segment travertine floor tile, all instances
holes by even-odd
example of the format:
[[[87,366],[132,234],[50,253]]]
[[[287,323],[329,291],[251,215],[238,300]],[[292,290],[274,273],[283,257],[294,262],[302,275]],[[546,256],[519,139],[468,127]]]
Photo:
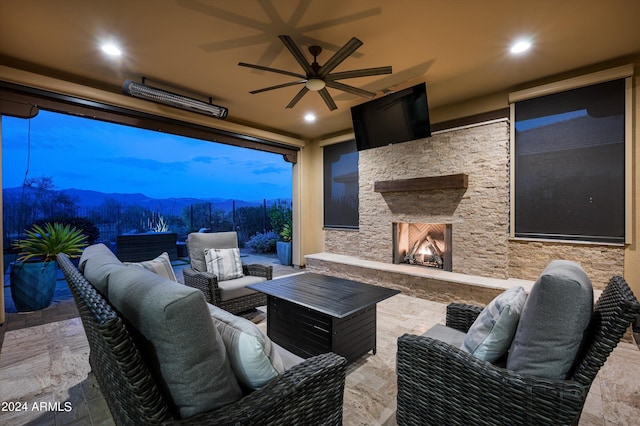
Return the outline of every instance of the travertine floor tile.
[[[88,343],[79,317],[73,319],[6,332],[0,359],[0,401],[20,402],[24,404],[19,412],[0,412],[0,425],[22,425],[28,423],[36,425],[92,424],[80,384],[86,378],[90,368],[88,362]]]
[[[638,424],[640,420],[640,365],[638,361],[638,349],[636,345],[629,343],[620,343],[602,368],[599,374],[603,407],[604,418],[606,424]]]
[[[37,425],[73,424],[84,425],[114,425],[108,409],[88,364],[89,349],[80,319],[73,319],[6,332],[0,358],[0,401],[21,401],[29,403],[27,410],[16,412],[0,412],[0,424],[4,426],[16,426],[31,422]],[[377,353],[367,355],[348,366],[344,403],[344,425],[349,426],[395,426],[397,382],[395,372],[395,360],[398,337],[405,333],[421,334],[434,325],[445,321],[446,305],[399,294],[378,304],[377,317]],[[580,422],[581,426],[636,425],[640,416],[640,352],[635,344],[621,343],[615,350],[594,381]],[[40,411],[32,409],[34,402],[38,407],[41,402],[61,405],[61,411]],[[68,413],[64,409],[64,403],[70,403],[72,408]],[[266,321],[257,325],[266,332]]]

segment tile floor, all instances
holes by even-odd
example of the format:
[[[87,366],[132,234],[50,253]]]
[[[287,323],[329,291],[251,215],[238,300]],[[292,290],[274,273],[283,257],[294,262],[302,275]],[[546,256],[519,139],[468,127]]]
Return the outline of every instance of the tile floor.
[[[114,423],[88,366],[88,346],[80,320],[76,317],[64,318],[64,315],[72,315],[72,308],[61,302],[49,308],[57,313],[41,313],[39,319],[19,318],[9,320],[17,326],[6,330],[0,354],[0,402],[19,402],[27,405],[5,407],[14,411],[0,411],[0,425],[110,425]],[[399,294],[378,304],[378,347],[376,355],[368,355],[349,366],[345,388],[344,425],[394,425],[396,383],[395,368],[396,338],[404,333],[421,334],[433,325],[444,322],[445,304]],[[601,370],[593,385],[579,425],[591,426],[630,425],[640,424],[640,351],[636,345],[625,341],[619,345]],[[279,268],[276,276],[298,271]],[[258,326],[266,327],[264,321]]]

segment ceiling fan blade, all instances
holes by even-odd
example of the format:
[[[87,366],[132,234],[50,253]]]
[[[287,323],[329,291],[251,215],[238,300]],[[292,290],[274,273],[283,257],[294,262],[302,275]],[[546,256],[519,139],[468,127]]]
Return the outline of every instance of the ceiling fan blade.
[[[384,67],[380,67],[364,69],[348,71],[333,73],[326,76],[324,80],[330,81],[334,81],[344,79],[355,78],[359,77],[372,76],[392,73],[392,66],[386,66]]]
[[[304,75],[287,71],[272,68],[263,66],[250,64],[242,62],[241,62],[237,65],[241,66],[260,70],[287,75],[299,78],[306,79],[306,75]]]
[[[284,35],[280,35],[278,36],[285,46],[291,53],[307,75],[315,74],[311,66],[297,45],[293,41],[290,36]]]
[[[375,97],[375,93],[371,92],[338,82],[332,81],[326,81],[326,86],[359,96],[364,97],[371,98]]]
[[[331,96],[325,87],[319,91],[318,92],[326,104],[330,111],[337,109],[337,107]]]
[[[251,94],[255,94],[264,92],[276,89],[287,87],[300,84],[304,84],[307,80],[300,80],[294,82],[286,83],[265,88],[252,91],[248,92]]]
[[[356,50],[364,43],[355,37],[354,37],[348,42],[333,55],[321,68],[318,73],[318,76],[323,77],[327,75]]]
[[[303,86],[303,87],[290,102],[286,107],[287,108],[293,108],[298,102],[309,90],[306,86]]]

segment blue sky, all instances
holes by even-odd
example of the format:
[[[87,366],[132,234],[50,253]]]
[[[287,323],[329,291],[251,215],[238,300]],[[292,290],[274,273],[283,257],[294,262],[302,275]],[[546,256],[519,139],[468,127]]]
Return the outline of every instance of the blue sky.
[[[62,114],[42,111],[31,121],[29,133],[29,120],[2,116],[2,178],[4,188],[21,186],[28,166],[30,177],[51,176],[57,189],[77,188],[112,193],[141,193],[154,198],[185,197],[253,200],[291,198],[292,182],[292,166],[280,155],[140,129]],[[31,147],[29,162],[28,145],[29,138]]]

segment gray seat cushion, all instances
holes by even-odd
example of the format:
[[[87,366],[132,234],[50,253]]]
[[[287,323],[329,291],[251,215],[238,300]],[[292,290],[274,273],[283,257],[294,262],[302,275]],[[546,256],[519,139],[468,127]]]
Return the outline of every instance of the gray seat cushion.
[[[245,287],[248,285],[256,284],[267,280],[263,277],[251,276],[247,275],[236,279],[224,281],[219,281],[218,285],[220,289],[221,300],[226,301],[240,297],[256,293],[256,291]]]
[[[219,249],[230,248],[238,248],[237,237],[237,233],[233,231],[229,232],[207,233],[189,233],[187,240],[187,244],[191,265],[194,270],[201,272],[207,272],[206,266],[204,250],[208,248],[215,248]]]
[[[161,276],[134,265],[129,265],[114,271],[109,278],[109,300],[120,313],[142,336],[141,343],[145,357],[158,381],[164,385],[167,394],[183,418],[214,409],[241,399],[241,390],[231,368],[222,338],[214,325],[202,292],[196,289],[173,282]]]
[[[276,343],[272,341],[272,345],[278,353],[282,361],[283,366],[285,371],[289,370],[294,366],[299,364],[305,361],[305,359],[283,348]]]
[[[521,316],[507,360],[507,368],[520,373],[551,379],[566,379],[580,348],[582,340],[589,325],[593,308],[593,291],[591,282],[581,266],[571,261],[554,260],[547,266],[533,286],[523,308]]]
[[[422,336],[429,337],[459,348],[462,344],[465,338],[466,333],[456,329],[441,324],[437,324],[425,332]]]

